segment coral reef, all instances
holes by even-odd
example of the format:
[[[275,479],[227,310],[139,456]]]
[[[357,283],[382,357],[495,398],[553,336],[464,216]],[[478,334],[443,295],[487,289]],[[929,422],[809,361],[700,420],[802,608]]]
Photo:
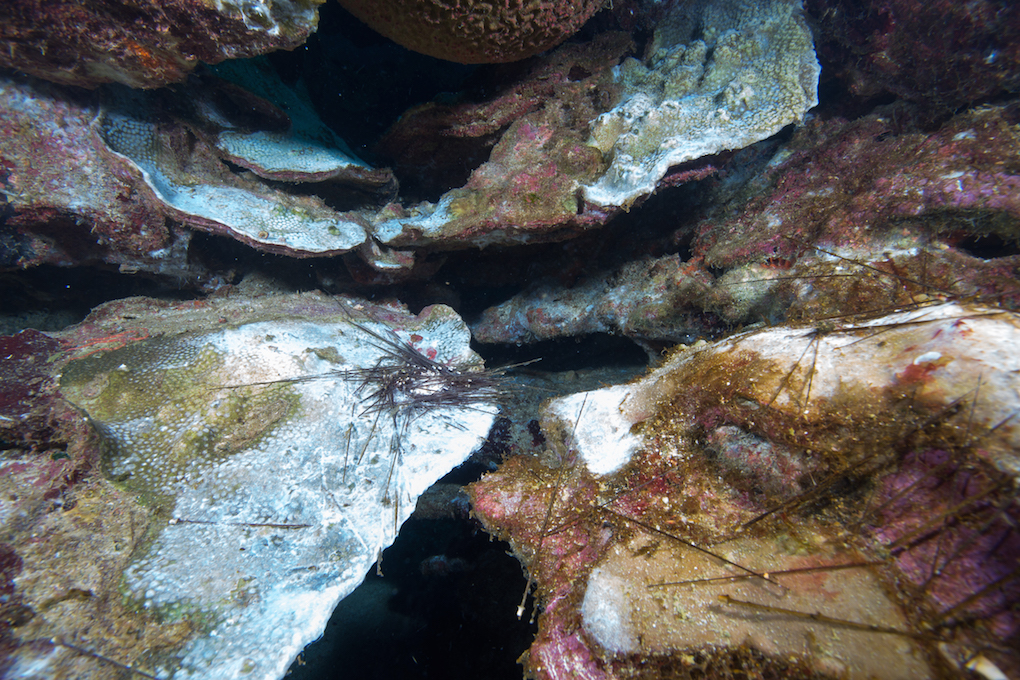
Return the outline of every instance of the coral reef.
[[[614,212],[586,202],[579,192],[582,183],[595,180],[606,169],[600,152],[586,144],[589,124],[611,100],[613,89],[611,68],[632,45],[629,36],[609,32],[584,45],[566,45],[537,61],[519,81],[486,102],[451,105],[429,104],[407,113],[382,140],[379,147],[405,171],[432,175],[429,185],[462,171],[462,156],[485,158],[484,162],[471,170],[464,186],[444,191],[437,203],[425,202],[406,208],[390,206],[397,214],[379,216],[373,231],[381,242],[397,247],[459,248],[561,240],[603,224]]]
[[[107,148],[129,163],[151,192],[153,198],[174,218],[192,227],[228,235],[271,252],[282,252],[299,256],[343,253],[360,246],[367,237],[364,226],[356,219],[346,219],[315,196],[293,196],[265,183],[236,177],[220,162],[215,150],[197,142],[188,147],[181,137],[187,130],[178,125],[160,126],[158,109],[142,99],[134,97],[125,102],[116,100],[100,121],[99,134]],[[297,135],[244,134],[228,128],[216,136],[216,143],[224,148],[229,159],[260,168],[258,174],[279,176],[284,171],[296,177],[304,167],[317,180],[322,173],[334,174],[356,162],[352,158],[343,163],[342,151],[310,144]]]
[[[31,618],[20,627],[10,670],[21,677],[100,677],[111,666],[159,677],[280,677],[302,647],[319,635],[337,602],[355,588],[413,510],[419,494],[478,447],[495,418],[494,393],[480,375],[460,387],[458,400],[441,399],[449,382],[478,370],[463,322],[448,308],[431,307],[415,318],[402,310],[316,295],[223,298],[198,305],[171,306],[140,298],[97,310],[84,324],[60,334],[60,352],[52,339],[32,345],[40,377],[20,369],[24,352],[13,354],[15,378],[59,394],[81,410],[85,420],[57,410],[64,429],[90,424],[103,440],[101,454],[88,436],[57,460],[29,451],[4,459],[3,535],[22,563],[15,590]],[[415,384],[402,372],[415,357],[432,382]],[[26,487],[45,491],[41,497],[15,491]]]
[[[97,260],[172,274],[185,269],[184,256],[188,235],[172,228],[155,206],[132,200],[134,180],[128,172],[107,162],[101,145],[97,145],[92,123],[98,114],[98,102],[91,96],[73,96],[61,87],[4,76],[0,83],[0,103],[5,113],[0,119],[0,145],[2,197],[9,212],[2,261],[4,268],[33,266],[41,263],[84,264]]]
[[[353,153],[344,140],[323,123],[302,93],[284,84],[265,58],[224,62],[211,70],[215,75],[237,85],[232,89],[214,81],[198,92],[192,89],[191,94],[204,95],[196,113],[206,126],[216,130],[215,144],[228,160],[250,170],[260,177],[294,183],[303,183],[339,180],[349,184],[362,183],[367,191],[394,182],[386,171],[375,171]]]
[[[736,668],[765,677],[938,677],[981,662],[1010,674],[1020,670],[1016,649],[1019,539],[1012,528],[1020,515],[1013,489],[1019,471],[1015,352],[1020,324],[1015,314],[978,306],[944,304],[821,327],[783,327],[744,333],[716,343],[674,351],[663,365],[633,383],[552,400],[543,423],[550,445],[544,459],[519,456],[470,487],[475,514],[493,534],[510,541],[535,581],[542,604],[539,635],[526,660],[528,672],[551,679],[581,672],[592,678],[630,677],[637,669],[674,677],[703,672],[714,678]]]
[[[819,70],[809,29],[802,18],[800,0],[779,0],[763,3],[706,1],[679,4],[657,25],[644,62],[627,58],[617,70],[622,90],[620,103],[593,121],[590,143],[606,155],[610,166],[604,175],[584,188],[587,200],[603,205],[629,206],[638,198],[653,192],[670,167],[729,150],[742,148],[772,135],[785,126],[802,120],[805,113],[816,105]]]
[[[711,211],[676,233],[675,240],[690,240],[690,258],[683,260],[675,254],[629,262],[619,269],[592,274],[568,288],[553,280],[535,282],[521,294],[487,310],[471,327],[481,342],[527,342],[588,333],[620,332],[647,346],[717,333],[725,324],[776,322],[788,317],[805,319],[907,305],[918,295],[945,295],[994,299],[1011,308],[1020,305],[1020,289],[1012,272],[1014,257],[982,259],[969,253],[966,244],[980,236],[1015,242],[1020,211],[1020,176],[1015,161],[1020,150],[1015,106],[988,107],[958,115],[934,133],[895,133],[895,121],[878,113],[853,121],[811,120],[778,149],[764,171],[747,184],[723,179],[704,183],[717,193]]]
[[[602,5],[601,0],[500,0],[496,2],[481,2],[473,0],[453,4],[426,0],[339,0],[340,4],[372,28],[405,47],[437,58],[463,63],[494,63],[520,60],[556,46],[580,28]]]
[[[324,0],[257,0],[246,3],[149,0],[100,0],[85,5],[69,0],[41,3],[30,0],[12,0],[0,6],[0,39],[5,47],[0,52],[0,67],[14,69],[61,84],[88,87],[114,82],[135,87],[151,88],[182,81],[199,62],[211,63],[258,55],[277,49],[292,49],[304,42],[317,25],[317,8]]]
[[[390,195],[394,182],[390,172],[372,169],[348,151],[343,142],[322,125],[293,92],[285,99],[286,87],[252,64],[224,71],[233,76],[257,71],[262,85],[287,107],[289,113],[233,84],[213,77],[195,78],[186,86],[188,104],[174,103],[170,92],[141,93],[111,86],[84,97],[57,86],[21,79],[5,79],[0,95],[7,110],[4,141],[0,145],[4,165],[3,184],[8,205],[14,210],[6,225],[17,228],[15,243],[5,243],[5,267],[43,264],[83,264],[93,260],[116,264],[132,271],[145,271],[192,280],[208,278],[208,273],[187,259],[188,227],[230,236],[270,252],[279,252],[298,257],[351,251],[365,243],[367,223],[360,216],[341,213],[316,194],[295,195],[280,188],[278,181],[307,185],[341,203],[348,191],[359,198]],[[245,178],[231,172],[227,162],[252,170]]]
[[[188,238],[171,224],[228,236],[261,251],[297,257],[326,256],[355,251],[372,272],[354,274],[363,280],[408,278],[430,254],[466,248],[562,240],[600,225],[657,187],[705,176],[714,165],[663,179],[672,165],[754,142],[795,121],[816,101],[817,66],[798,3],[784,0],[762,7],[739,0],[673,10],[656,34],[645,65],[631,58],[615,67],[633,46],[627,34],[606,32],[585,43],[565,46],[531,64],[520,78],[481,104],[428,105],[405,115],[379,146],[402,166],[456,163],[463,177],[463,154],[482,160],[460,188],[436,178],[429,181],[444,192],[436,202],[398,203],[392,173],[369,167],[318,119],[299,91],[285,85],[265,62],[223,64],[213,71],[229,85],[205,73],[172,90],[142,93],[109,86],[90,99],[25,81],[11,81],[6,102],[13,110],[28,100],[35,113],[12,131],[3,158],[18,183],[11,182],[12,204],[24,224],[57,211],[71,221],[105,222],[98,231],[112,234],[97,257],[146,271],[187,265],[166,263],[166,255]],[[38,144],[60,114],[69,133],[45,142],[49,166],[96,152],[95,133],[101,141],[93,172],[122,205],[104,212],[99,201],[46,203],[40,184],[49,180],[65,192],[93,198],[97,189],[78,187],[82,174],[36,179],[19,138]],[[28,238],[9,259],[32,263],[57,260],[44,238]],[[117,253],[124,231],[150,237],[147,249],[130,242]],[[719,142],[681,149],[681,137]],[[447,151],[439,151],[449,140],[460,140]],[[24,205],[36,194],[42,205]],[[300,184],[300,192],[278,183]],[[115,158],[103,158],[104,145]],[[186,278],[203,279],[201,270]],[[234,165],[252,173],[233,172]]]
[[[919,3],[915,0],[654,0],[359,3],[352,11],[462,60],[503,62],[462,66],[407,51],[356,20],[336,2],[98,2],[84,7],[14,1],[0,11],[0,190],[0,318],[0,438],[0,675],[26,677],[319,677],[338,662],[301,647],[327,627],[354,675],[515,677],[518,654],[532,677],[1020,678],[1019,386],[1020,159],[1020,10],[1004,0]],[[459,11],[455,34],[436,40],[427,29]],[[378,574],[325,621],[375,563]],[[416,522],[379,558],[417,503]],[[481,530],[508,541],[525,570]]]

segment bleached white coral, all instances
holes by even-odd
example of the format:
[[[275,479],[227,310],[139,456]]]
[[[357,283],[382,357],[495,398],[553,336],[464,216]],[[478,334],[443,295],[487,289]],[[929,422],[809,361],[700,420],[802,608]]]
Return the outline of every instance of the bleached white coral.
[[[589,143],[599,148],[610,160],[609,170],[595,183],[585,187],[587,199],[598,204],[630,206],[636,198],[651,193],[671,166],[728,150],[739,149],[771,136],[788,124],[802,120],[805,113],[817,103],[818,64],[800,0],[771,0],[759,3],[748,0],[703,0],[679,4],[657,29],[645,63],[629,58],[616,71],[624,90],[620,104],[594,121]]]
[[[307,316],[276,318],[291,298],[279,297],[252,302],[252,322],[211,332],[198,330],[142,341],[70,363],[61,377],[62,394],[85,412],[105,440],[104,470],[126,495],[170,518],[153,521],[145,547],[134,553],[122,576],[123,597],[141,612],[169,625],[188,620],[193,634],[151,664],[156,677],[270,680],[282,677],[297,653],[321,634],[337,601],[352,592],[413,510],[419,496],[442,475],[463,462],[483,440],[494,420],[497,406],[484,398],[427,400],[430,407],[404,413],[402,401],[376,398],[374,379],[404,352],[409,356],[432,357],[450,372],[477,367],[467,328],[452,309],[436,306],[416,318],[390,310],[385,323],[368,318],[352,323],[345,312],[306,295]],[[184,330],[190,328],[189,317],[167,312]]]

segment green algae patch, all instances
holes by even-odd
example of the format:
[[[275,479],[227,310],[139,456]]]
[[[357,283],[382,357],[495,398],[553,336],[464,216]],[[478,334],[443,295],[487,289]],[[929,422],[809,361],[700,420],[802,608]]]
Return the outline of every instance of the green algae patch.
[[[61,388],[69,400],[88,414],[106,442],[103,464],[104,474],[150,506],[172,506],[175,486],[242,451],[256,446],[283,421],[297,414],[299,399],[292,387],[284,382],[266,385],[233,384],[236,372],[228,369],[223,352],[210,345],[198,343],[184,336],[139,342],[111,352],[93,355],[70,363],[61,377]]]

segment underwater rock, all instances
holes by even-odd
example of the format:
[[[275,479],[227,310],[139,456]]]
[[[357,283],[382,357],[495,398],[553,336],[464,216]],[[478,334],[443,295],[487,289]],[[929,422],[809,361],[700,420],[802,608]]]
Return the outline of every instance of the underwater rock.
[[[372,232],[382,242],[395,247],[450,249],[564,240],[605,223],[614,212],[585,202],[578,192],[582,182],[593,181],[605,170],[600,152],[586,144],[589,124],[612,99],[611,68],[633,45],[628,35],[608,32],[585,44],[568,44],[537,60],[525,74],[484,103],[427,104],[407,112],[380,141],[379,149],[400,171],[424,176],[413,183],[419,191],[444,191],[437,201],[389,208],[397,214],[379,215]],[[481,158],[481,165],[464,170],[463,158]],[[452,182],[463,182],[464,186],[448,189]]]
[[[102,677],[112,666],[166,678],[280,678],[301,649],[320,634],[337,602],[356,587],[414,509],[417,498],[438,478],[465,460],[484,439],[495,417],[495,389],[478,374],[482,362],[469,350],[467,327],[448,307],[431,307],[415,318],[398,308],[308,294],[251,298],[239,296],[172,305],[138,298],[106,305],[79,326],[61,333],[59,393],[80,409],[103,441],[101,453],[74,452],[56,465],[73,466],[92,456],[56,509],[19,518],[17,500],[23,480],[13,474],[5,480],[4,530],[23,563],[16,590],[34,617],[16,630],[19,643],[10,666],[19,677]],[[464,375],[457,400],[446,399],[446,386]],[[4,465],[31,466],[35,458],[28,452]]]
[[[263,101],[261,109],[275,109],[276,115],[253,116],[250,110],[243,121],[230,120],[231,109],[219,104],[225,98],[214,83],[189,87],[189,96],[195,107],[194,115],[166,121],[166,109],[158,96],[111,90],[109,106],[98,125],[100,137],[110,150],[133,166],[160,205],[173,217],[191,227],[226,235],[262,250],[301,257],[349,252],[362,244],[367,238],[365,220],[338,212],[317,196],[287,192],[257,178],[317,183],[325,179],[341,179],[378,189],[393,180],[387,172],[375,172],[360,160],[291,93],[281,105],[294,108],[296,123],[273,105]],[[231,172],[220,157],[251,169],[256,177],[243,177]],[[266,87],[276,86],[277,100],[284,99],[282,83],[269,82]],[[282,131],[263,128],[278,126],[281,120],[287,122]],[[227,74],[243,73],[243,67],[227,69]],[[235,88],[226,88],[226,95],[240,96]]]
[[[103,261],[131,269],[153,271],[172,276],[185,272],[188,234],[169,225],[158,207],[134,199],[136,181],[126,169],[109,164],[92,126],[100,108],[96,96],[70,92],[65,88],[27,79],[0,77],[0,190],[0,198],[9,213],[1,229],[3,234],[0,264],[3,268],[23,268],[44,263],[67,265]]]
[[[826,70],[837,74],[855,95],[874,96],[889,92],[922,105],[928,118],[940,119],[965,106],[1006,93],[1015,93],[1020,85],[1020,5],[996,0],[980,0],[964,3],[915,0],[869,0],[863,3],[850,0],[807,0],[806,5],[823,38],[819,42],[819,52],[826,64]]]
[[[730,150],[743,148],[775,134],[786,125],[802,121],[806,112],[817,104],[817,88],[820,68],[815,57],[811,33],[803,18],[800,0],[772,0],[768,2],[747,2],[743,0],[704,0],[678,3],[657,26],[643,62],[628,58],[616,70],[622,90],[620,103],[593,121],[590,142],[606,156],[609,166],[604,175],[583,187],[587,200],[605,206],[629,206],[640,197],[652,193],[671,166]]]
[[[43,333],[31,329],[27,329],[11,336],[0,336],[0,384],[4,385],[0,397],[0,441],[5,447],[17,442],[21,445],[39,445],[38,437],[45,434],[50,425],[47,406],[40,408],[40,402],[45,402],[40,393],[42,387],[50,376],[50,368],[46,360],[61,347],[57,341]]]
[[[988,299],[1009,308],[1020,308],[1020,287],[1013,272],[1020,205],[1020,138],[1015,127],[1015,106],[990,106],[955,116],[934,133],[897,132],[894,118],[876,113],[854,121],[810,120],[777,150],[761,171],[747,178],[731,163],[734,178],[702,181],[702,194],[712,197],[707,211],[692,214],[674,233],[673,242],[690,242],[688,260],[674,254],[632,261],[616,269],[592,273],[569,287],[554,279],[536,281],[515,297],[487,309],[471,327],[480,342],[529,342],[599,332],[622,333],[654,352],[661,343],[689,342],[691,337],[712,337],[728,325],[835,316],[891,308],[934,296]]]
[[[12,213],[3,227],[8,233],[0,262],[4,267],[23,267],[45,263],[65,265],[112,263],[131,273],[142,271],[214,287],[221,282],[188,258],[189,227],[229,236],[260,249],[298,257],[344,253],[363,246],[368,222],[356,214],[339,212],[318,195],[297,195],[281,188],[281,181],[320,192],[334,202],[384,201],[396,187],[391,172],[370,168],[312,114],[310,108],[256,62],[224,68],[223,74],[259,84],[288,109],[288,113],[242,88],[215,77],[194,78],[184,87],[185,101],[169,91],[139,92],[113,86],[85,95],[38,81],[11,78],[0,81],[0,105],[4,109],[0,181]],[[251,169],[243,176],[231,171],[231,164]]]
[[[473,337],[480,343],[528,343],[563,337],[574,337],[597,333],[620,333],[647,347],[649,342],[678,342],[719,332],[704,317],[702,310],[722,301],[721,293],[713,289],[714,280],[711,274],[694,263],[682,262],[676,254],[660,258],[629,262],[619,270],[587,278],[568,288],[553,280],[537,282],[509,300],[489,308],[472,324]]]
[[[1020,473],[1018,347],[1020,320],[1014,313],[976,305],[946,303],[822,326],[773,328],[741,333],[719,342],[674,351],[661,366],[635,382],[551,400],[542,425],[550,446],[542,457],[518,456],[470,487],[475,514],[492,534],[510,541],[534,581],[541,606],[539,634],[526,659],[526,671],[539,678],[622,678],[654,668],[663,675],[721,677],[736,669],[762,677],[942,677],[980,666],[1012,676],[1020,671],[1020,621],[1015,610],[1020,598],[1017,478]]]
[[[441,194],[437,201],[397,204],[392,173],[368,167],[314,115],[297,90],[284,86],[264,62],[221,64],[214,72],[233,83],[229,85],[204,74],[175,89],[140,94],[111,86],[85,103],[74,93],[18,82],[6,104],[15,109],[23,98],[51,114],[12,130],[4,161],[17,171],[31,164],[21,150],[43,136],[60,108],[73,112],[69,127],[81,143],[52,146],[46,162],[59,176],[26,183],[24,172],[13,173],[23,184],[13,205],[33,227],[49,207],[70,220],[107,221],[114,251],[120,234],[131,229],[150,236],[151,248],[121,258],[140,271],[183,268],[165,263],[175,223],[235,238],[256,249],[296,257],[328,256],[354,252],[375,272],[357,277],[364,281],[408,278],[427,254],[467,248],[563,240],[599,226],[662,183],[673,184],[704,176],[716,167],[685,168],[663,179],[672,165],[754,142],[801,118],[813,101],[818,70],[797,2],[780,0],[762,7],[744,0],[720,0],[683,11],[672,4],[644,65],[632,59],[616,67],[633,45],[627,33],[602,33],[587,43],[563,46],[517,73],[483,104],[427,105],[405,115],[379,147],[404,169],[412,165],[457,164],[457,186],[448,173],[424,172],[437,178],[418,184],[419,193],[428,184]],[[95,194],[96,188],[78,187],[86,173],[71,173],[86,141],[93,145],[102,187],[111,173],[123,184],[106,215],[98,200],[84,208],[70,200],[28,209],[18,195],[45,194],[40,187],[48,179],[65,193]],[[35,262],[56,260],[41,236],[21,245],[12,259]],[[719,140],[722,134],[726,142],[675,155],[672,151],[681,137]],[[697,71],[703,88],[686,90],[680,81]],[[687,124],[693,116],[703,123],[709,103],[711,118],[723,128]],[[707,26],[702,42],[687,29],[696,24]],[[486,161],[465,172],[464,157]],[[170,244],[183,252],[187,231]],[[646,15],[660,17],[666,9],[646,6]],[[138,223],[161,222],[159,230],[137,228]],[[128,211],[144,213],[144,220],[123,218]],[[747,135],[733,135],[726,125],[738,125]],[[642,179],[623,188],[623,176]]]
[[[380,144],[396,165],[417,163],[427,175],[444,166],[458,167],[448,153],[462,153],[474,138],[478,148],[494,144],[489,160],[473,171],[465,186],[445,192],[436,203],[422,203],[392,219],[377,222],[374,233],[380,241],[395,246],[463,247],[559,240],[606,222],[614,214],[652,192],[661,184],[674,184],[705,176],[686,167],[667,178],[670,168],[757,142],[800,120],[817,101],[818,66],[798,1],[780,0],[764,5],[736,0],[671,4],[643,63],[629,57],[615,67],[629,46],[618,35],[604,34],[588,45],[561,47],[528,73],[520,82],[484,104],[428,105],[407,113]],[[506,125],[497,142],[493,135]],[[695,28],[705,28],[696,40]]]
[[[950,244],[970,237],[994,236],[1006,241],[1017,238],[1017,220],[1020,215],[1020,168],[1015,161],[1020,150],[1020,135],[1015,126],[1016,105],[982,107],[955,116],[933,132],[904,131],[895,120],[895,112],[875,113],[850,122],[841,119],[817,120],[802,128],[751,188],[756,194],[740,206],[735,218],[720,211],[697,224],[692,251],[710,266],[726,268],[747,261],[794,260],[813,243],[876,252],[893,244],[875,244],[875,238],[898,239],[904,231],[918,231],[916,238],[934,240],[940,237]]]
[[[575,32],[602,6],[601,0],[556,0],[544,2],[529,2],[514,0],[491,3],[471,0],[454,4],[419,0],[339,0],[340,4],[370,27],[404,47],[433,57],[466,64],[508,62],[520,60],[556,46]]]
[[[183,0],[99,0],[84,5],[73,0],[59,0],[43,3],[26,0],[10,0],[0,5],[0,67],[11,68],[58,83],[90,88],[105,83],[115,82],[134,87],[152,88],[183,80],[199,62],[216,63],[228,59],[249,57],[279,49],[293,49],[302,44],[315,29],[318,21],[317,8],[325,0],[255,0],[242,3]]]

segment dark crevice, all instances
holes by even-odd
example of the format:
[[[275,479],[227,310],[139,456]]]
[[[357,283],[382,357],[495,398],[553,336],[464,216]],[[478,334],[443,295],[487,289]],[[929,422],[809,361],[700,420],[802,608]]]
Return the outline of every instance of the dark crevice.
[[[380,577],[373,566],[362,585],[338,604],[321,639],[305,649],[286,677],[292,680],[423,678],[488,678],[494,680],[517,680],[522,676],[517,661],[534,639],[537,625],[516,618],[516,607],[527,584],[521,568],[506,544],[493,541],[469,519],[417,520],[413,518],[403,525],[396,542],[382,554]]]
[[[539,360],[528,366],[529,370],[548,372],[574,371],[609,367],[647,366],[648,357],[644,350],[627,337],[620,335],[592,334],[585,336],[555,339],[520,345],[492,345],[473,343],[473,349],[484,358],[487,366],[502,366]]]
[[[3,317],[0,334],[9,334],[28,327],[44,331],[55,331],[83,320],[93,308],[107,301],[135,296],[176,300],[193,299],[197,294],[143,275],[121,273],[112,268],[83,266],[75,268],[41,265],[24,271],[0,272],[0,287],[4,292],[0,299],[0,317]]]
[[[1006,239],[997,234],[988,234],[984,235],[971,235],[960,240],[955,245],[958,250],[977,258],[989,260],[1020,255],[1020,243],[1015,239]]]

